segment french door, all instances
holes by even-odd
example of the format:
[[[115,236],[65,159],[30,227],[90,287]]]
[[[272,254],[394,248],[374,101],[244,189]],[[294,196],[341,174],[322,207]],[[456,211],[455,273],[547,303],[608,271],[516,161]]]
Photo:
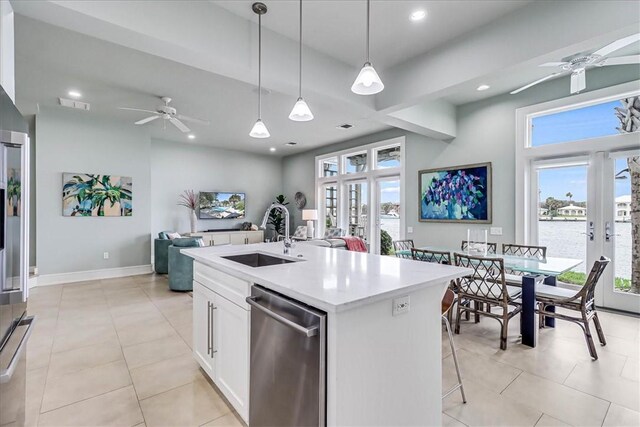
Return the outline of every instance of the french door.
[[[534,161],[531,166],[535,176],[531,181],[532,206],[538,206],[537,210],[531,209],[529,242],[547,247],[547,256],[556,257],[577,258],[583,261],[581,265],[559,277],[559,281],[579,285],[583,285],[595,260],[605,256],[611,259],[596,289],[596,305],[640,314],[640,296],[638,278],[638,263],[639,227],[637,216],[632,215],[632,183],[638,179],[637,175],[632,179],[632,168],[634,159],[640,159],[640,150],[614,153],[600,151],[587,156],[540,161]]]

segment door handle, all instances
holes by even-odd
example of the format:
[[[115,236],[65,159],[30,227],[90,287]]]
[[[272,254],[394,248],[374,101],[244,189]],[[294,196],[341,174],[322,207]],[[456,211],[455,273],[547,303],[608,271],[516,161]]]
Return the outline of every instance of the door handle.
[[[0,384],[8,383],[11,379],[23,352],[24,352],[27,342],[31,334],[33,326],[35,323],[35,316],[31,316],[23,319],[19,322],[17,326],[27,325],[27,329],[21,339],[19,344],[16,349],[7,367],[0,372]]]
[[[310,328],[307,328],[296,323],[276,313],[257,303],[259,297],[254,296],[246,297],[246,302],[253,307],[261,311],[268,316],[279,322],[296,330],[297,331],[302,333],[308,337],[312,337],[318,335],[319,326],[314,326]]]
[[[608,220],[605,224],[605,241],[608,242],[612,240],[610,239],[614,236],[620,236],[620,234],[613,234],[611,224]]]
[[[217,353],[217,350],[214,350],[213,345],[214,338],[213,334],[214,328],[214,315],[213,310],[215,310],[218,308],[211,302],[209,302],[209,311],[210,315],[209,320],[209,326],[210,334],[209,332],[210,346],[210,352],[211,358],[214,358],[214,354]]]
[[[595,231],[594,222],[592,221],[590,221],[588,230],[586,233],[582,233],[580,234],[587,235],[590,241],[594,241],[595,237]]]

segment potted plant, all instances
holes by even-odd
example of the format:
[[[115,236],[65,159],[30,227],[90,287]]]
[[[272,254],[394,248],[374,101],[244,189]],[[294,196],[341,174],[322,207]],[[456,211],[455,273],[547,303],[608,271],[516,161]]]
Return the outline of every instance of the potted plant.
[[[196,217],[197,198],[196,193],[192,190],[185,190],[179,197],[178,205],[183,206],[189,209],[190,213],[190,229],[191,233],[195,233],[197,230],[197,215]]]

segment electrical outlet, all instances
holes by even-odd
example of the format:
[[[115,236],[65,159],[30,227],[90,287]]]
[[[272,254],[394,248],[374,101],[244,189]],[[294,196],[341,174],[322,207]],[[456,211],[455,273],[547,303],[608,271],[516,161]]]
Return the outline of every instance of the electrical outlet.
[[[413,233],[413,227],[407,227],[407,233]]]
[[[409,295],[393,299],[392,315],[395,316],[406,313],[410,311],[410,297]]]
[[[109,259],[109,252],[104,252],[103,255],[103,259],[105,260]]]
[[[502,227],[491,227],[490,230],[490,234],[493,235],[501,235],[503,234]]]

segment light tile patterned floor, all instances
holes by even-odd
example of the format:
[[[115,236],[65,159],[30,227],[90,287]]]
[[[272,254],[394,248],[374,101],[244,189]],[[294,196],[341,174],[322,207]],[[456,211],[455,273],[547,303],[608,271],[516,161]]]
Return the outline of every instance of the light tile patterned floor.
[[[192,299],[188,294],[171,292],[164,276],[146,275],[132,277],[36,288],[31,291],[28,306],[29,313],[37,315],[38,319],[27,349],[27,426],[58,426],[196,426],[204,425],[237,427],[243,425],[199,368],[191,353],[192,331]]]
[[[165,276],[147,275],[32,289],[28,310],[39,318],[28,348],[27,406],[27,425],[60,426],[110,425],[117,426],[242,426],[238,419],[198,367],[191,354],[192,328],[192,299],[187,294],[169,292]],[[443,402],[443,425],[448,426],[564,426],[640,426],[640,319],[602,312],[601,317],[608,343],[607,347],[598,347],[599,361],[591,362],[579,326],[558,321],[558,328],[541,330],[537,349],[531,349],[518,344],[518,321],[512,321],[508,351],[499,351],[498,322],[484,317],[480,323],[463,322],[460,335],[455,336],[469,403],[463,405],[457,392]],[[443,388],[448,389],[456,380],[447,340],[443,338]]]

